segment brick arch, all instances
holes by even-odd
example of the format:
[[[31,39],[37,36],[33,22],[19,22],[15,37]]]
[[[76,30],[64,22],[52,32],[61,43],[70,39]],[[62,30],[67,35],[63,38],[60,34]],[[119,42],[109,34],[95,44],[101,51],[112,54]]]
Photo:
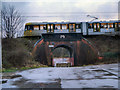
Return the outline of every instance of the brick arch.
[[[49,35],[45,35],[46,37],[43,36],[43,38],[37,41],[33,50],[33,53],[32,53],[35,59],[36,60],[43,64],[50,65],[50,66],[52,65],[52,61],[53,59],[52,54],[53,50],[54,50],[59,47],[63,47],[70,51],[70,57],[73,57],[74,59],[74,65],[77,66],[87,64],[94,64],[98,59],[97,60],[98,56],[98,52],[94,49],[96,48],[94,47],[89,43],[88,42],[88,41],[83,38],[81,37],[83,36],[76,34],[78,35],[74,34],[64,34],[66,38],[59,38],[61,34],[53,34]],[[53,47],[49,47],[49,45],[53,45]]]

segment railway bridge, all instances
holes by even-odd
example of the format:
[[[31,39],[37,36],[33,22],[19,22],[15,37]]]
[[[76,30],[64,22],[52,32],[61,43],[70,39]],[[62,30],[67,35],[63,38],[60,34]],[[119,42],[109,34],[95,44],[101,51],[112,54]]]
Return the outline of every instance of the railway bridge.
[[[42,38],[36,42],[36,45],[35,43],[33,51],[32,53],[35,59],[41,63],[47,65],[52,66],[56,66],[56,62],[57,64],[60,63],[70,63],[71,66],[77,66],[87,64],[91,64],[95,63],[98,59],[98,52],[92,44],[84,38],[83,38],[81,34],[77,33],[54,33],[56,34],[50,33],[46,33],[48,34],[42,34]],[[70,54],[69,58],[57,59],[55,59],[53,55],[53,51],[58,48],[60,47],[64,48],[68,50]]]

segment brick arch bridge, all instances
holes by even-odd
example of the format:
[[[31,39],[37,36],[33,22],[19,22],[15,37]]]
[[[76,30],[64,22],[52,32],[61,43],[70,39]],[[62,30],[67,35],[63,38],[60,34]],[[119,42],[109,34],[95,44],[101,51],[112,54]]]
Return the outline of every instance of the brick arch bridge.
[[[35,59],[36,60],[43,64],[51,66],[53,66],[53,53],[54,49],[61,47],[65,48],[66,49],[70,52],[70,57],[69,59],[73,61],[72,67],[73,66],[77,66],[87,64],[91,64],[95,63],[98,59],[98,52],[91,43],[87,41],[87,40],[83,38],[81,34],[73,33],[68,33],[64,34],[60,33],[62,34],[58,33],[60,34],[43,34],[41,39],[37,41],[35,45],[34,46],[33,52],[32,53]]]

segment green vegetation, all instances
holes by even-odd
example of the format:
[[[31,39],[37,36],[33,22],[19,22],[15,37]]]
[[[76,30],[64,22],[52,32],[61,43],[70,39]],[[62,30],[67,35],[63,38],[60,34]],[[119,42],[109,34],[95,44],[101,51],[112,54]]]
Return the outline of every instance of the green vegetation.
[[[118,57],[120,54],[120,52],[106,52],[104,53],[103,54],[104,58],[118,58]]]
[[[98,60],[100,61],[96,63],[98,64],[106,64],[117,63],[120,58],[119,59],[120,53],[118,52],[105,52],[102,54],[103,58],[104,59]]]
[[[34,44],[38,39],[32,38],[8,38],[6,39],[2,39],[2,66],[3,70],[1,71],[6,72],[12,72],[17,70],[21,70],[33,68],[43,67],[46,65],[41,65],[40,63],[35,61],[33,58],[31,53],[33,48]]]
[[[65,58],[70,57],[70,52],[66,49],[62,47],[58,47],[60,48],[56,48],[53,52],[54,57],[61,58]]]
[[[13,67],[8,69],[3,68],[2,71],[3,72],[12,72],[24,70],[37,68],[44,67],[49,67],[45,65],[38,65],[40,66],[34,65],[30,67],[27,67],[29,66],[17,68]]]
[[[84,38],[88,39],[88,41],[90,41],[97,49],[101,54],[108,52],[120,52],[119,45],[120,47],[120,42],[119,44],[120,40],[120,36],[89,36]]]
[[[3,68],[2,71],[3,72],[14,72],[18,70],[18,68],[14,68],[8,69]]]
[[[120,36],[89,36],[85,38],[87,39],[95,46],[98,51],[99,51],[101,57],[102,55],[103,59],[99,60],[100,61],[96,63],[99,64],[104,64],[117,63],[119,61],[120,57],[120,48],[119,50],[120,42],[119,44],[120,40]]]

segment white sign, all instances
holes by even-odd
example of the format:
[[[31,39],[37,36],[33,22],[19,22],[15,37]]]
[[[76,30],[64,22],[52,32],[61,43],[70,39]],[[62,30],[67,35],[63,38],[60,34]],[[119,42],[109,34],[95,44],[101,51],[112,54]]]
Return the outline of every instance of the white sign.
[[[54,47],[54,45],[49,45],[49,47]]]
[[[70,58],[54,58],[53,61],[54,66],[58,65],[57,64],[57,63],[61,64],[59,63],[71,63],[69,59]]]
[[[60,35],[60,38],[65,38],[65,35]]]

